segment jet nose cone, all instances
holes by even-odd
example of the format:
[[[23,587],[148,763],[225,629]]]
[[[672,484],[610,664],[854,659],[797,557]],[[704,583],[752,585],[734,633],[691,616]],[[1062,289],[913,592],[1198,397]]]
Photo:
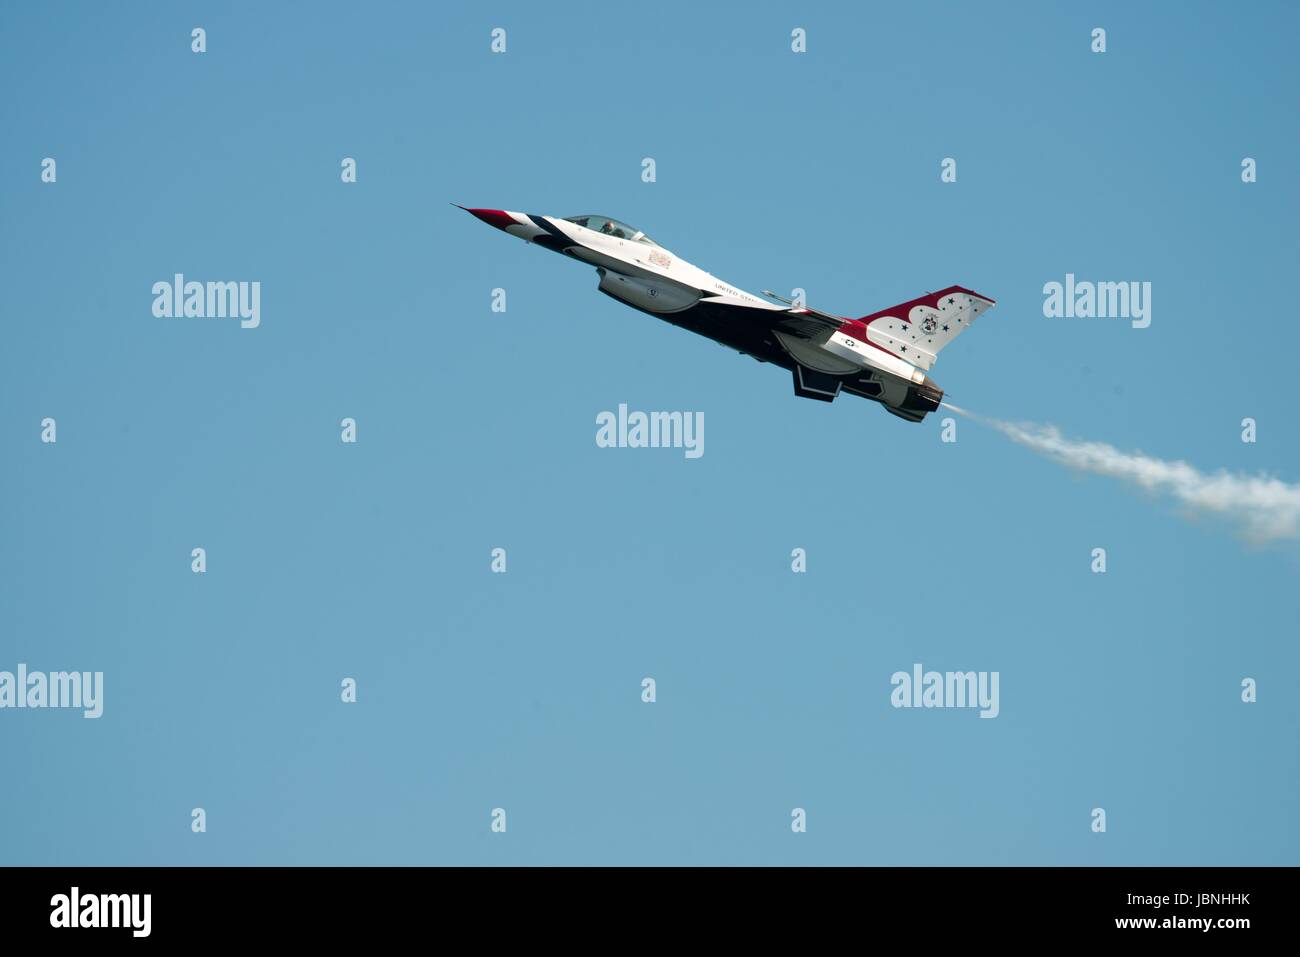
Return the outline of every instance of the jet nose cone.
[[[495,209],[462,207],[458,204],[454,204],[465,210],[484,222],[499,229],[505,230],[508,226],[520,225],[507,211]]]

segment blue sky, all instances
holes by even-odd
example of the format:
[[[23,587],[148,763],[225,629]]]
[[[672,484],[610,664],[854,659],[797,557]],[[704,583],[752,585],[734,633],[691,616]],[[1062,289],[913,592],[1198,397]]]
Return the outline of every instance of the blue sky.
[[[598,295],[593,271],[492,231],[448,203],[555,214],[600,213],[636,224],[676,254],[747,290],[805,288],[812,306],[857,316],[957,282],[999,302],[931,371],[958,405],[1197,465],[1300,478],[1287,360],[1300,343],[1286,304],[1296,259],[1295,7],[1284,4],[819,4],[661,4],[256,4],[8,5],[0,13],[0,254],[6,289],[0,371],[0,669],[104,671],[104,714],[0,710],[0,862],[23,864],[1297,864],[1296,543],[1259,547],[1108,478],[1078,477],[967,421],[943,444],[938,415],[912,426],[848,395],[829,405],[794,398],[787,376]],[[261,327],[153,317],[151,285],[174,275],[262,283]],[[918,661],[928,669],[1000,672],[1000,715],[890,707],[890,676]],[[595,415],[619,405],[704,413],[707,453],[596,448]],[[1042,287],[1065,278],[1153,283],[1152,324],[1044,318]],[[508,573],[489,572],[491,548],[508,549]],[[1089,572],[1092,548],[1107,548],[1107,574]],[[342,157],[357,159],[358,183],[340,183]],[[343,677],[358,680],[358,703],[339,702]],[[357,419],[358,443],[340,442],[341,418]],[[1258,420],[1258,443],[1240,442],[1242,418]],[[1241,183],[1242,157],[1257,159],[1258,183]],[[1259,681],[1258,703],[1239,701],[1245,676]],[[40,442],[42,418],[58,420],[57,444]],[[207,549],[207,573],[190,572],[191,548]],[[958,182],[940,183],[942,158],[957,159]],[[507,833],[489,832],[493,807],[507,809]],[[791,573],[792,548],[807,549],[808,573]],[[492,28],[507,30],[507,53],[489,52]],[[807,809],[808,833],[791,833],[793,807]],[[793,28],[807,29],[808,53],[790,52]],[[40,182],[42,158],[57,159],[57,183]],[[193,27],[207,29],[207,53],[190,52]],[[489,311],[494,287],[507,289],[508,312]],[[193,807],[206,809],[208,832],[190,832]],[[1090,831],[1092,808],[1106,808],[1107,833]],[[1090,53],[1090,30],[1101,26],[1108,52]],[[644,676],[657,679],[656,703],[640,700]]]

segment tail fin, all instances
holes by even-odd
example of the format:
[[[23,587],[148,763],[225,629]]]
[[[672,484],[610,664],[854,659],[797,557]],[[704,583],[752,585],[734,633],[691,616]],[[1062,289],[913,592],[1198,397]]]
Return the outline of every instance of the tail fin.
[[[859,320],[866,325],[868,340],[897,354],[922,369],[929,370],[939,351],[953,340],[981,314],[994,305],[995,301],[969,289],[954,285],[863,317]]]

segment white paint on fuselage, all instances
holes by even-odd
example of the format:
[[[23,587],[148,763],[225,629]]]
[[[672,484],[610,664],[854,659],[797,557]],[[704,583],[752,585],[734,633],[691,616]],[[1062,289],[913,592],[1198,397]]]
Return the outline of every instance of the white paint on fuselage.
[[[783,311],[786,307],[778,306],[724,282],[659,246],[615,237],[560,219],[548,216],[543,218],[575,242],[573,256],[594,265],[636,276],[666,279],[712,296],[723,296],[748,306]],[[667,266],[651,260],[654,253],[669,260]]]

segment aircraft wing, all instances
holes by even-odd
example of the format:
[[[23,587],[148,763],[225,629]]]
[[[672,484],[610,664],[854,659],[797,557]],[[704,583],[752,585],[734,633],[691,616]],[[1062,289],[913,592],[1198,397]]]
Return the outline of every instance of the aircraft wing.
[[[788,308],[765,304],[761,305],[727,296],[711,296],[706,301],[711,304],[725,306],[734,311],[736,318],[761,322],[767,327],[821,343],[826,341],[830,335],[848,320],[804,306],[797,306],[785,299]],[[765,291],[765,295],[778,299],[783,298]]]
[[[791,308],[784,313],[782,318],[775,325],[784,331],[790,332],[801,337],[823,342],[843,324],[844,320],[807,308]]]
[[[825,341],[828,336],[847,321],[843,318],[805,306],[798,305],[793,301],[764,289],[763,294],[786,304],[790,308],[785,311],[785,317],[777,325],[783,330],[805,338]]]

